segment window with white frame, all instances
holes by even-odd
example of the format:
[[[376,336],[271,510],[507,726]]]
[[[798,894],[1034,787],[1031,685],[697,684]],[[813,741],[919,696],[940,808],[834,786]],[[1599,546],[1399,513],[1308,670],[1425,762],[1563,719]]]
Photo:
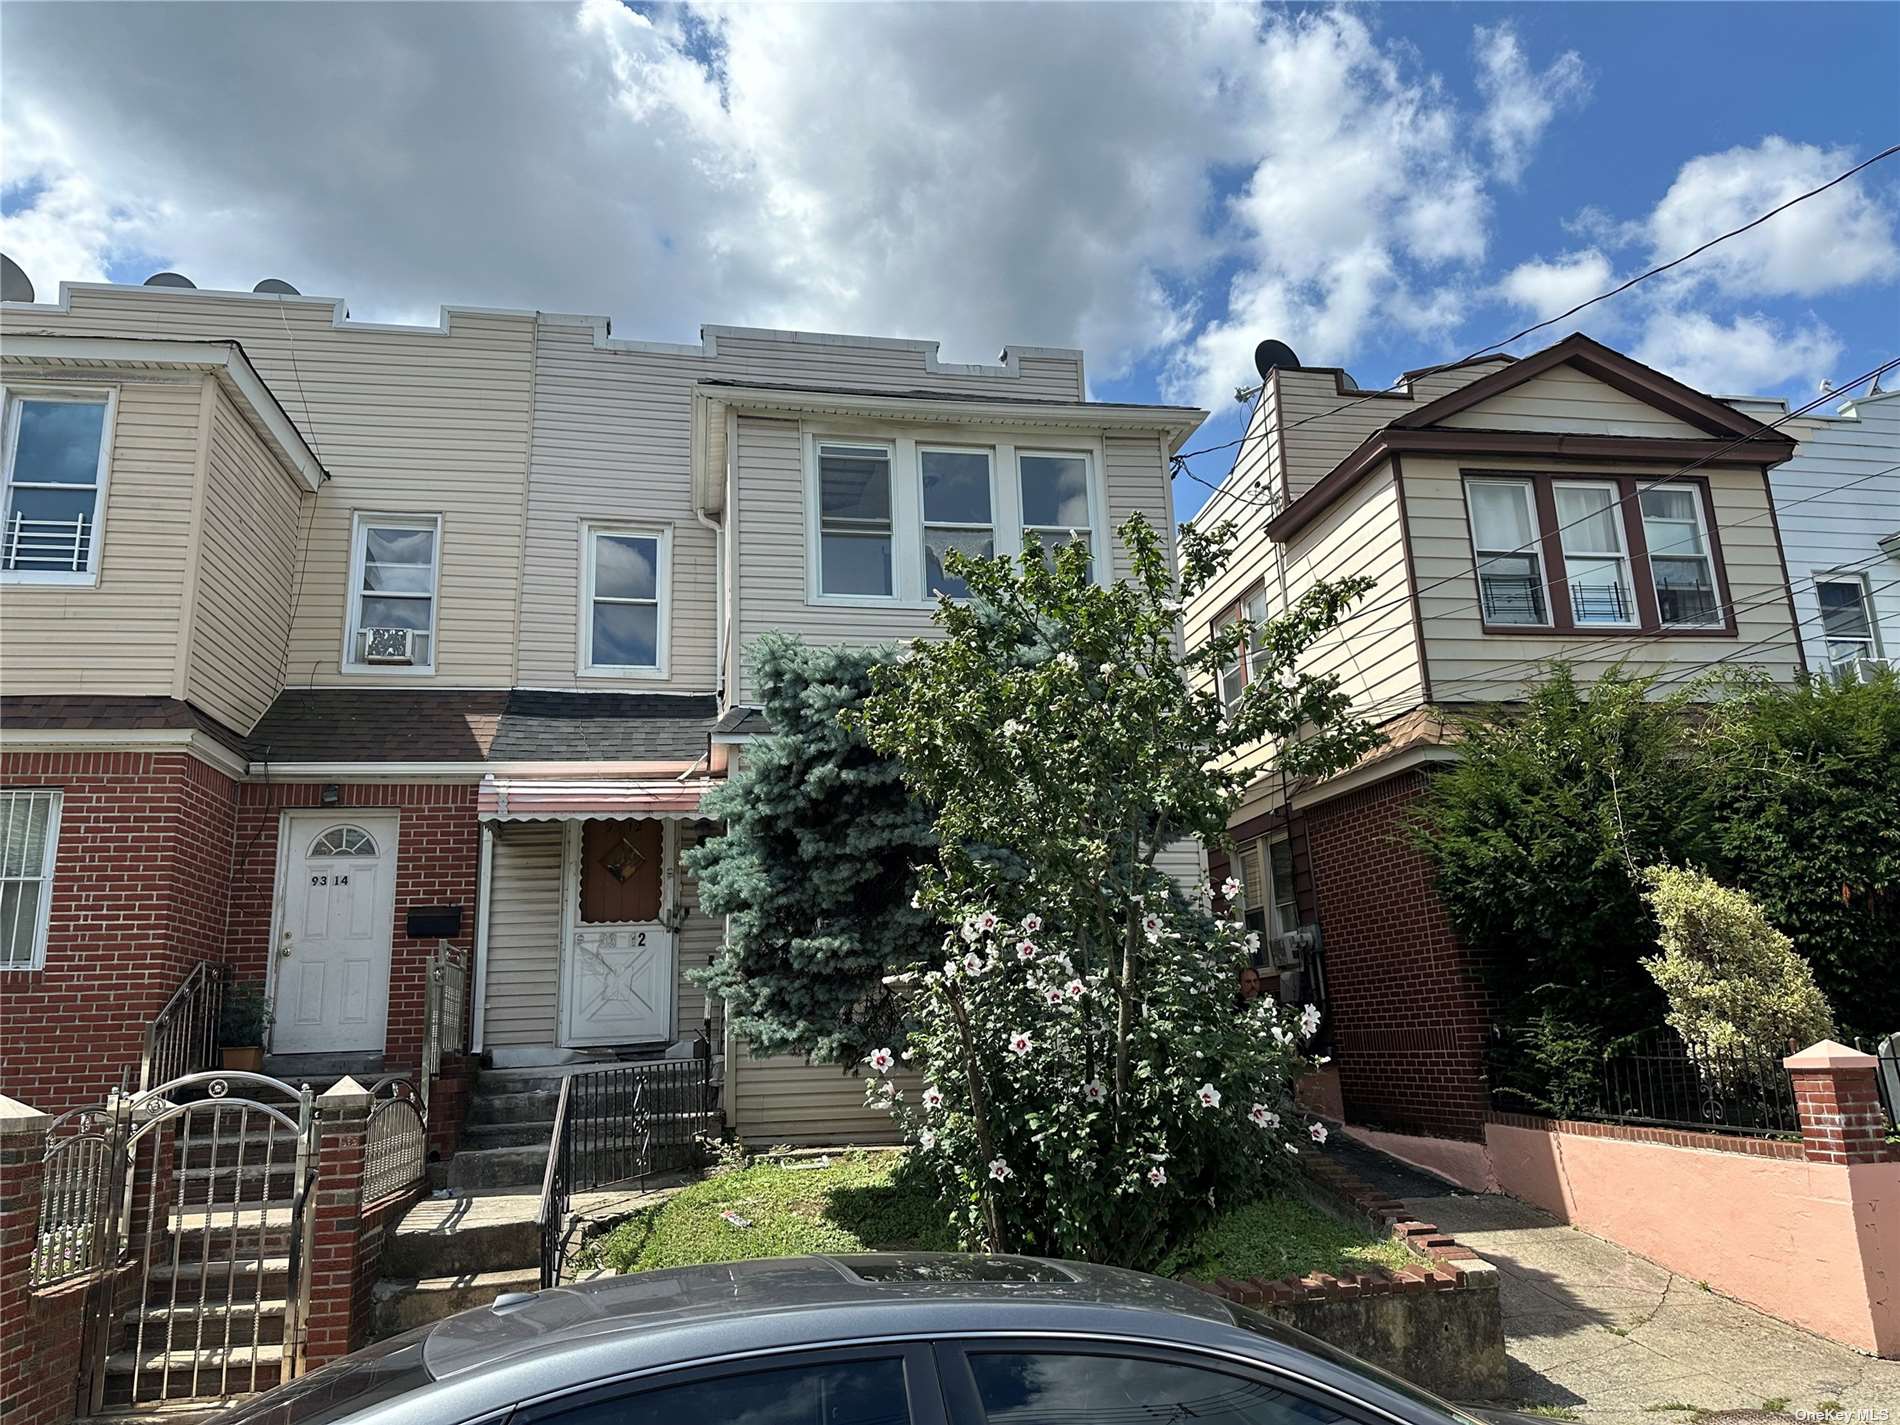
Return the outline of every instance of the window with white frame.
[[[623,675],[656,674],[664,669],[667,610],[669,540],[664,530],[590,527],[586,531],[585,599],[582,661],[583,671]]]
[[[1831,665],[1846,665],[1858,659],[1875,657],[1877,652],[1866,580],[1861,574],[1818,574],[1814,581],[1819,604],[1827,658]]]
[[[1059,548],[1077,542],[1090,551],[1090,574],[1094,571],[1093,518],[1089,456],[1081,453],[1055,452],[1018,453],[1020,505],[1025,548],[1032,535],[1039,541],[1046,560],[1052,563]]]
[[[44,962],[62,793],[48,789],[0,789],[0,904],[0,969],[38,969]]]
[[[946,556],[954,549],[971,558],[991,558],[995,553],[991,455],[987,450],[929,447],[919,447],[925,591],[930,596],[968,597],[967,583],[944,568]]]
[[[819,534],[819,590],[826,595],[888,597],[894,595],[892,476],[892,452],[888,446],[822,442],[818,446]]]
[[[1488,624],[1547,625],[1546,587],[1532,484],[1528,480],[1470,480],[1468,498],[1483,617]]]
[[[1647,488],[1639,496],[1644,538],[1661,623],[1665,626],[1701,626],[1725,622],[1717,595],[1713,561],[1700,498],[1693,487]]]
[[[1635,623],[1637,619],[1618,491],[1614,485],[1564,481],[1553,485],[1553,497],[1565,567],[1570,614],[1576,625],[1625,625]]]
[[[1251,841],[1238,848],[1244,897],[1243,918],[1246,928],[1265,937],[1289,934],[1299,927],[1299,914],[1290,840],[1283,838],[1269,842],[1263,839]]]
[[[440,516],[418,516],[357,514],[354,526],[351,585],[351,614],[346,666],[358,671],[433,671],[440,536]]]
[[[0,571],[12,582],[93,583],[97,578],[100,541],[98,535],[108,463],[111,398],[100,394],[8,392],[4,412],[4,525],[0,527]]]

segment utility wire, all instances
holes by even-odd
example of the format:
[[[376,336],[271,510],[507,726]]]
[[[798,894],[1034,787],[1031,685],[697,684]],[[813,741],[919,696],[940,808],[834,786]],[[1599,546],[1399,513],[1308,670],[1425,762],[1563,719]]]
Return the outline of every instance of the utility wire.
[[[1475,350],[1460,359],[1416,370],[1381,390],[1367,392],[1340,405],[1302,418],[1277,429],[1287,431],[1309,422],[1328,417],[1381,396],[1388,395],[1424,377],[1460,366],[1511,344],[1622,293],[1764,223],[1783,212],[1830,189],[1900,151],[1900,143],[1888,147],[1815,188],[1806,191],[1679,256],[1647,270],[1552,317]],[[1265,436],[1246,433],[1234,440],[1171,456],[1177,474],[1184,469],[1187,459],[1234,448]],[[1204,485],[1209,483],[1190,473],[1191,477]]]

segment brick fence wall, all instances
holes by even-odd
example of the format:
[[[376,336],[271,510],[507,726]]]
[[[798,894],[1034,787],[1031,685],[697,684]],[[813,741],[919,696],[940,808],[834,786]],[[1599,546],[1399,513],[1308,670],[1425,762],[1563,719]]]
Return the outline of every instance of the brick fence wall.
[[[1395,1131],[1481,1140],[1487,1101],[1483,1076],[1483,1047],[1487,1024],[1484,991],[1432,888],[1429,865],[1405,841],[1405,816],[1423,788],[1422,775],[1413,771],[1317,805],[1305,813],[1326,973],[1332,1035],[1347,1121]]]
[[[128,1065],[137,1068],[142,1031],[198,959],[221,960],[237,784],[186,754],[94,753],[14,753],[0,756],[0,781],[11,787],[56,787],[63,791],[45,963],[40,970],[7,972],[0,997],[0,1091],[54,1114],[101,1098]]]

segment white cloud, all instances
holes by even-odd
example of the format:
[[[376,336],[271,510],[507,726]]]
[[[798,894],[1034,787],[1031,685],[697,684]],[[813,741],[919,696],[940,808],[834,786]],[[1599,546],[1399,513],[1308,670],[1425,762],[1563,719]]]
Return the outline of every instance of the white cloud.
[[[1725,294],[1753,300],[1780,295],[1815,296],[1900,272],[1900,249],[1895,246],[1895,215],[1859,177],[1799,204],[1752,231],[1723,243],[1670,276],[1677,285],[1706,283]],[[1853,166],[1855,156],[1845,148],[1826,149],[1769,135],[1757,145],[1696,157],[1685,164],[1646,222],[1654,262],[1670,259],[1737,227]]]
[[[1507,273],[1498,286],[1499,295],[1537,320],[1550,319],[1609,289],[1613,268],[1607,256],[1593,248],[1565,254],[1555,260],[1535,260],[1522,263]]]
[[[1637,359],[1710,394],[1735,395],[1771,392],[1792,384],[1815,389],[1841,352],[1841,343],[1825,324],[1811,318],[1795,329],[1762,314],[1738,314],[1725,323],[1703,311],[1663,309],[1653,313],[1633,354]]]
[[[1478,26],[1474,38],[1474,53],[1478,66],[1478,88],[1487,103],[1480,124],[1500,178],[1514,184],[1521,176],[1548,125],[1562,108],[1582,103],[1591,88],[1585,63],[1576,51],[1566,51],[1540,72],[1532,67],[1513,25],[1507,20],[1494,26]]]

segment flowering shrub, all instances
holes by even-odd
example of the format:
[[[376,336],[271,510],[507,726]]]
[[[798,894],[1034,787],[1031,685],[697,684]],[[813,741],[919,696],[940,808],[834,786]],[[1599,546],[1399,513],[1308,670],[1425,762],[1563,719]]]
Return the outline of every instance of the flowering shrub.
[[[1266,739],[1293,771],[1336,771],[1377,743],[1332,679],[1299,674],[1297,658],[1329,629],[1364,585],[1321,586],[1279,618],[1227,631],[1190,655],[1177,654],[1177,611],[1222,566],[1231,532],[1183,530],[1180,587],[1157,533],[1137,516],[1121,527],[1130,576],[1107,588],[1094,584],[1084,548],[1070,545],[1048,564],[1033,547],[1019,562],[951,560],[972,591],[968,604],[940,603],[943,640],[913,644],[908,657],[873,670],[873,693],[850,718],[937,812],[938,858],[918,871],[917,906],[952,929],[937,956],[900,978],[911,1028],[900,1056],[926,1076],[919,1102],[910,1103],[879,1073],[868,1091],[898,1116],[920,1159],[936,1173],[968,1244],[1153,1267],[1226,1206],[1254,1195],[1324,1133],[1312,1133],[1291,1100],[1318,1012],[1236,1002],[1237,976],[1251,949],[1238,921],[1215,918],[1205,886],[1188,895],[1155,865],[1161,852],[1182,839],[1219,843],[1244,780],[1231,754]],[[1253,674],[1237,707],[1222,708],[1214,674],[1247,637]]]

